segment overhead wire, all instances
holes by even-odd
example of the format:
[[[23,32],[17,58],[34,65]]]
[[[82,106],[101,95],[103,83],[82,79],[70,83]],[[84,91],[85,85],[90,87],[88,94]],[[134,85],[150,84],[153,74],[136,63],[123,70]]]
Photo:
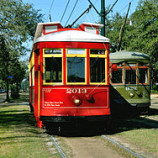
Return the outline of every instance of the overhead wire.
[[[52,1],[49,11],[49,17],[50,23],[52,21],[51,16],[51,10],[55,0],[52,0]]]
[[[131,3],[135,0],[132,0],[124,6],[119,12],[119,13],[123,11],[124,9],[128,7],[129,3]]]
[[[89,14],[91,14],[93,20],[94,18],[94,21],[98,21],[96,19],[96,15],[95,17],[92,11],[92,9],[90,9],[90,11],[86,13],[82,19],[84,20],[85,18],[87,21],[91,21],[91,18],[88,17],[90,17]],[[99,0],[95,0],[94,5],[96,5],[96,4],[98,1]]]
[[[72,23],[73,24],[66,26],[71,28],[85,13],[89,12],[89,10],[90,10],[92,6],[90,4],[89,6],[77,19]]]
[[[61,23],[62,21],[62,20],[65,14],[69,4],[70,0],[68,0],[67,4],[66,5],[65,9],[62,16],[60,20]]]
[[[71,17],[75,8],[76,8],[78,1],[79,0],[76,0],[75,4],[73,8],[67,21],[66,22],[65,26],[67,26],[67,24]]]

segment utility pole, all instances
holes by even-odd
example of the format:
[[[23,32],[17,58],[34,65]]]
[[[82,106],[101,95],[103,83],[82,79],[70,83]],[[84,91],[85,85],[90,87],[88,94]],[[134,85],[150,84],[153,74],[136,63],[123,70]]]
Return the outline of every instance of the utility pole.
[[[91,1],[92,0],[88,0],[89,2],[96,12],[101,18],[101,24],[103,24],[103,27],[101,29],[101,35],[104,36],[105,36],[105,19],[106,15],[108,15],[111,11],[117,2],[118,0],[115,1],[115,2],[110,9],[106,12],[105,9],[105,0],[101,0],[101,12],[99,13],[97,9],[95,7]]]
[[[89,2],[97,13],[101,18],[101,24],[103,24],[103,27],[101,29],[101,35],[104,36],[105,36],[105,0],[101,0],[101,12],[99,13],[97,9],[95,7],[91,1],[92,0],[88,0]]]
[[[103,27],[101,29],[101,35],[104,36],[105,36],[105,0],[101,0],[101,10],[100,14],[101,18],[101,24],[103,24]]]

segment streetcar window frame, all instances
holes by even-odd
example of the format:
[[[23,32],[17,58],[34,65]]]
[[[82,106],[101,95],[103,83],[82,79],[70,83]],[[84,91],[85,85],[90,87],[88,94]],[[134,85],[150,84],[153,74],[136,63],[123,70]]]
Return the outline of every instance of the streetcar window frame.
[[[80,85],[86,85],[87,81],[87,49],[83,48],[67,48],[66,51],[66,84],[69,85],[77,85],[75,84]],[[84,58],[84,80],[83,82],[77,81],[72,82],[72,80],[70,83],[68,76],[69,71],[68,66],[68,59],[69,59],[71,58],[75,60],[77,58]]]
[[[43,51],[43,84],[46,85],[63,85],[63,49],[61,48],[44,48]],[[61,58],[61,82],[57,81],[58,82],[53,81],[55,82],[50,81],[52,82],[46,82],[46,58],[55,58],[53,59],[58,58],[56,59]],[[59,54],[58,52],[57,54],[51,53],[45,53],[45,50],[60,50],[61,53]]]
[[[107,83],[107,50],[105,49],[90,49],[89,52],[89,84],[92,85],[106,85]],[[99,59],[104,59],[105,62],[104,69],[105,67],[104,71],[104,75],[105,79],[100,82],[96,81],[97,82],[92,81],[91,72],[91,64],[90,60],[91,62],[91,58],[95,58],[96,60]],[[102,54],[92,53],[92,51],[103,51],[106,53]]]

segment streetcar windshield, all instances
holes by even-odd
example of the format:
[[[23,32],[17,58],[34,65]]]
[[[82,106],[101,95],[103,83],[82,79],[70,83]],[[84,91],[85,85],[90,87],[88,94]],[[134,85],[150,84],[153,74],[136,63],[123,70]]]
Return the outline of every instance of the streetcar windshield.
[[[90,78],[91,82],[105,82],[105,58],[90,58]]]
[[[136,84],[136,70],[126,70],[126,74],[125,83],[128,84]]]
[[[122,68],[118,68],[117,71],[113,71],[112,74],[112,80],[111,78],[112,83],[122,83],[122,74],[123,76],[122,72]]]
[[[140,84],[138,83],[142,84],[143,83],[148,84],[149,82],[149,64],[143,63],[131,63],[123,62],[125,63],[120,64],[122,63],[117,64],[117,71],[112,71],[112,77],[111,79],[112,83],[117,84]]]
[[[85,58],[81,57],[68,57],[67,60],[67,76],[68,82],[85,82]]]
[[[112,83],[121,83],[119,84],[123,83],[123,64],[121,63],[117,63],[117,70],[116,71],[112,71],[112,78],[111,79]]]
[[[140,75],[139,79],[139,83],[148,83],[148,68],[139,68],[139,73]]]
[[[62,82],[62,58],[57,57],[53,57],[49,58],[51,57],[47,58],[46,56],[45,61],[45,81],[46,83],[57,82]]]

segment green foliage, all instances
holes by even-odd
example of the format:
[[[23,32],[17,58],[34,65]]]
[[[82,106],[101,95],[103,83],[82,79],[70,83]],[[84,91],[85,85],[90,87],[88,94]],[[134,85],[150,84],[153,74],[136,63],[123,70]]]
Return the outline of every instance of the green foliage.
[[[115,13],[117,14],[111,17],[108,17],[106,20],[106,35],[110,40],[110,52],[114,52],[117,51],[119,38],[119,33],[124,20],[124,16],[123,18],[120,14],[119,16],[119,13]]]
[[[153,79],[155,83],[157,79],[158,81],[158,1],[156,0],[141,0],[138,5],[135,12],[128,18],[125,27],[125,31],[122,39],[123,39],[121,48],[122,50],[135,51],[141,52],[149,55],[150,56],[150,60],[153,73]],[[115,52],[117,49],[118,42],[119,38],[119,33],[125,17],[123,17],[117,13],[114,17],[110,19],[110,24],[106,27],[110,27],[107,30],[107,37],[110,38],[111,44],[110,48],[111,52]],[[132,25],[130,25],[130,20],[132,23]]]
[[[43,17],[43,15],[39,13],[39,10],[35,10],[30,4],[24,4],[22,0],[0,0],[0,79],[4,81],[8,84],[8,76],[13,76],[14,78],[13,79],[9,79],[9,81],[12,85],[16,83],[16,88],[19,87],[20,83],[24,77],[26,71],[26,67],[25,64],[20,61],[20,56],[25,54],[28,49],[22,44],[28,40],[34,39],[33,38],[37,23],[41,22]]]
[[[35,28],[37,23],[42,21],[42,15],[40,14],[38,9],[37,11],[33,9],[32,5],[26,4],[23,3],[22,0],[1,0],[0,3],[0,27],[1,31],[0,35],[4,37],[5,39],[6,44],[8,48],[9,49],[14,50],[19,53],[24,53],[23,51],[26,49],[23,45],[22,47],[22,43],[29,39],[29,38],[34,36]]]

